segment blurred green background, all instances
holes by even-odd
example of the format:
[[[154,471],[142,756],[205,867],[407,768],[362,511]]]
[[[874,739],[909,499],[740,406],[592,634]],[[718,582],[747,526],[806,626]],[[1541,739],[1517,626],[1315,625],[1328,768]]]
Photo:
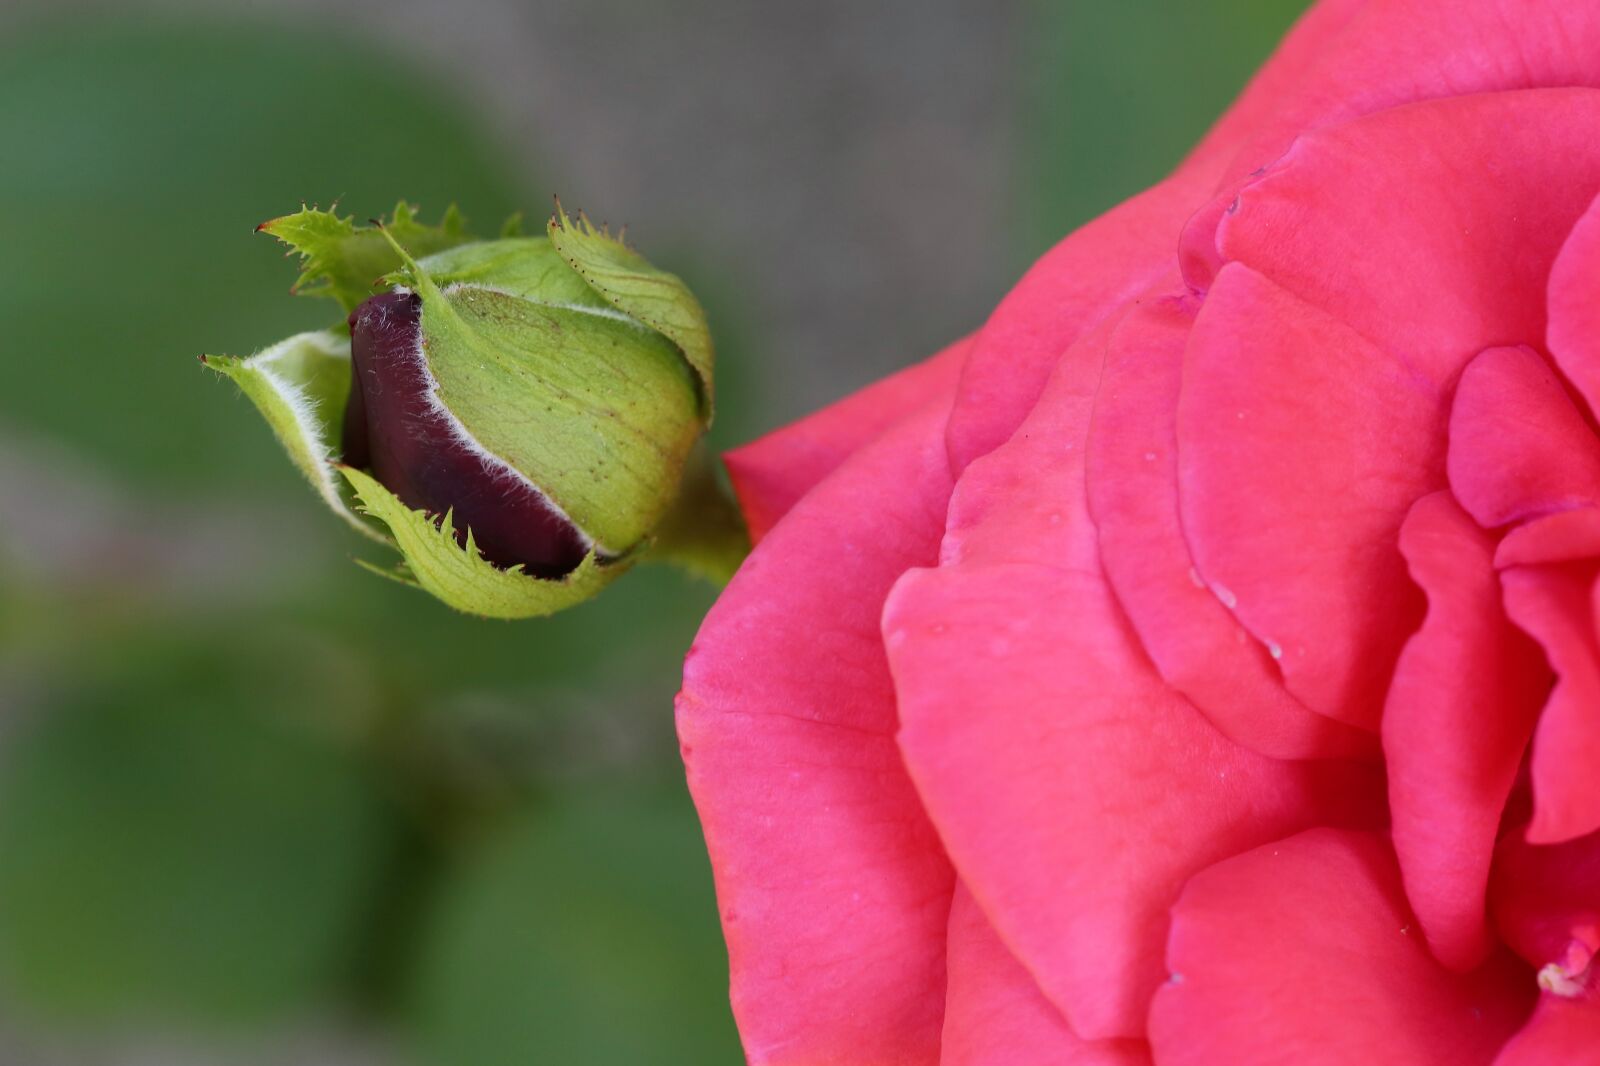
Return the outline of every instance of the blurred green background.
[[[364,550],[306,491],[246,402],[194,362],[200,352],[242,353],[336,317],[332,306],[288,296],[294,269],[252,226],[309,198],[373,216],[403,196],[433,212],[453,200],[485,229],[516,208],[541,218],[552,191],[617,222],[658,262],[684,274],[707,303],[721,351],[719,444],[733,444],[866,382],[974,326],[1030,259],[1078,224],[1159,177],[1197,137],[1298,12],[1296,0],[979,3],[756,5],[712,1],[430,5],[351,2],[267,11],[241,3],[65,4],[0,12],[0,716],[0,1062],[480,1066],[739,1062],[708,868],[677,760],[670,710],[680,659],[715,591],[667,571],[641,571],[567,616],[517,625],[473,621],[353,567]]]

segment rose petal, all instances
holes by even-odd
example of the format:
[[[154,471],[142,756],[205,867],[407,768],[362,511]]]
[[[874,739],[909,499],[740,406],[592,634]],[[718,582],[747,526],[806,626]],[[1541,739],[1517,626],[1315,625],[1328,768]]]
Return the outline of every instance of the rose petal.
[[[1448,967],[1465,970],[1479,965],[1491,950],[1485,912],[1486,885],[1501,817],[1550,678],[1536,647],[1506,620],[1492,563],[1493,543],[1445,492],[1426,496],[1413,507],[1401,531],[1400,544],[1412,577],[1428,596],[1428,617],[1400,656],[1383,717],[1382,732],[1388,767],[1393,840],[1409,899],[1435,955]]]
[[[1449,98],[1395,109],[1306,134],[1262,176],[1240,187],[1236,209],[1219,216],[1215,239],[1219,261],[1244,263],[1301,299],[1347,324],[1436,384],[1447,387],[1470,358],[1486,347],[1543,338],[1546,283],[1557,252],[1600,185],[1600,90],[1546,89]]]
[[[687,659],[677,723],[691,789],[706,833],[730,956],[733,1004],[751,1064],[778,1064],[858,1061],[891,1064],[936,1063],[945,982],[944,951],[953,875],[903,768],[894,739],[896,708],[877,624],[884,595],[902,570],[934,559],[950,484],[943,440],[945,409],[934,406],[861,450],[797,504],[751,555],[708,616]]]
[[[1567,964],[1569,951],[1575,946],[1591,953],[1600,949],[1600,834],[1593,834],[1557,845],[1531,845],[1517,833],[1509,833],[1501,843],[1496,859],[1492,899],[1496,928],[1507,944],[1535,968]]]
[[[1600,765],[1600,646],[1596,642],[1595,566],[1581,563],[1558,566],[1512,567],[1501,572],[1505,607],[1513,621],[1538,641],[1559,678],[1540,716],[1534,738],[1530,763],[1535,812],[1527,836],[1534,843],[1552,843],[1579,837],[1600,827],[1600,788],[1596,788],[1596,767]]]
[[[1150,1038],[1160,1066],[1250,1066],[1282,1063],[1309,1066],[1381,1063],[1387,1066],[1488,1063],[1531,1006],[1533,975],[1504,953],[1470,975],[1453,974],[1435,962],[1409,917],[1395,864],[1381,836],[1319,828],[1219,863],[1192,879],[1174,909],[1168,963],[1173,977],[1156,995],[1150,1016]]]
[[[965,337],[929,359],[883,379],[803,419],[726,453],[724,460],[753,540],[758,542],[798,500],[860,448],[937,398],[952,396],[971,342]]]
[[[1007,444],[966,469],[952,503],[941,568],[911,572],[899,581],[885,608],[884,626],[901,712],[901,745],[913,778],[963,879],[1005,940],[1079,1035],[1092,1039],[1142,1035],[1147,997],[1159,982],[1168,908],[1188,875],[1230,854],[1311,824],[1357,822],[1368,817],[1381,788],[1375,773],[1355,763],[1291,763],[1261,757],[1227,740],[1157,676],[1122,619],[1101,573],[1083,489],[1083,444],[1101,366],[1091,346],[1079,344],[1061,366],[1030,418]]]
[[[1309,129],[1423,100],[1542,86],[1600,86],[1600,70],[1592,60],[1600,49],[1600,10],[1584,3],[1551,3],[1546,0],[1453,0],[1444,18],[1436,0],[1368,0],[1352,16],[1332,24],[1336,32],[1307,59],[1290,91],[1279,97],[1235,158],[1228,175],[1234,179],[1281,156],[1295,138]],[[1351,5],[1340,3],[1338,15],[1344,15]]]
[[[1171,266],[1174,237],[1187,217],[1213,194],[1229,158],[1236,159],[1231,180],[1280,155],[1294,135],[1319,122],[1316,114],[1339,106],[1341,99],[1321,92],[1322,84],[1342,73],[1333,56],[1368,67],[1365,89],[1381,81],[1390,91],[1363,93],[1371,110],[1416,98],[1419,86],[1405,68],[1386,68],[1363,55],[1392,45],[1382,24],[1351,33],[1368,0],[1323,0],[1308,10],[1243,92],[1170,178],[1073,234],[1040,260],[1002,303],[979,336],[951,421],[951,456],[957,470],[1007,439],[1037,398],[1057,357],[1117,306],[1157,280]],[[1257,145],[1277,143],[1256,162],[1241,166],[1236,160],[1262,154]],[[1286,123],[1286,95],[1304,118]],[[1429,25],[1446,21],[1412,12],[1412,20]],[[1589,70],[1588,55],[1574,52],[1581,71]],[[1341,118],[1360,113],[1354,110],[1333,116]],[[1567,76],[1559,84],[1577,83]]]
[[[1533,519],[1510,530],[1496,549],[1495,565],[1500,568],[1600,558],[1600,508],[1581,508],[1551,514]]]
[[[1548,289],[1548,347],[1557,365],[1585,399],[1591,416],[1600,411],[1600,309],[1594,295],[1600,289],[1600,196],[1596,196],[1570,231],[1551,271]]]
[[[1117,598],[1164,679],[1189,698],[1226,735],[1258,752],[1280,758],[1344,755],[1374,747],[1371,736],[1308,710],[1283,688],[1282,677],[1267,652],[1197,578],[1178,515],[1176,418],[1185,347],[1193,320],[1193,300],[1169,290],[1169,295],[1149,295],[1116,326],[1111,336],[1088,444],[1088,503],[1097,531],[1102,563]]]
[[[1207,196],[1213,176],[1196,168],[1175,176],[1129,200],[1069,236],[1039,260],[1003,300],[975,339],[960,384],[948,431],[951,460],[956,471],[1008,439],[1037,400],[1055,364],[1071,346],[1170,270],[1175,234],[1195,204]]]
[[[1224,165],[1262,125],[1275,121],[1283,93],[1302,80],[1308,63],[1335,42],[1363,0],[1324,0],[1306,13],[1246,88],[1171,177],[1070,235],[1039,260],[1004,300],[979,335],[950,423],[951,458],[957,470],[1007,439],[1036,400],[1060,354],[1124,302],[1158,280],[1171,267],[1175,236],[1188,216],[1212,195]]]
[[[1390,672],[1401,645],[1421,617],[1421,597],[1407,579],[1395,538],[1412,502],[1442,485],[1444,407],[1438,392],[1342,324],[1288,294],[1246,267],[1230,263],[1219,276],[1196,322],[1186,351],[1177,421],[1181,520],[1199,573],[1219,599],[1278,658],[1288,690],[1314,711],[1375,730]]]
[[[1148,1050],[1142,1041],[1084,1041],[1073,1032],[1057,1010],[1043,996],[1033,979],[1006,947],[966,888],[958,884],[951,909],[949,940],[949,982],[940,1066],[1113,1066],[1151,1066]]]
[[[1160,956],[1168,907],[1189,874],[1227,855],[1310,824],[1370,822],[1361,809],[1381,784],[1356,764],[1268,760],[1230,742],[1154,675],[1117,622],[1108,595],[1096,580],[1049,567],[1016,564],[908,574],[891,597],[886,620],[903,721],[901,743],[914,779],[956,865],[1005,937],[1076,1031],[1093,1039],[1142,1034],[1144,1004],[1161,979]]]
[[[1600,503],[1600,444],[1544,359],[1528,347],[1498,347],[1482,352],[1466,367],[1456,391],[1449,426],[1448,474],[1453,494],[1480,525],[1490,529],[1540,514]]]
[[[1187,220],[1179,235],[1178,260],[1182,277],[1193,293],[1204,296],[1226,262],[1217,242],[1217,230],[1224,218],[1239,209],[1241,185],[1235,184],[1216,193]],[[1252,181],[1261,176],[1259,171],[1247,180]]]
[[[1583,1066],[1600,1062],[1600,1000],[1572,1000],[1546,994],[1541,998],[1533,1016],[1494,1061],[1494,1066]]]

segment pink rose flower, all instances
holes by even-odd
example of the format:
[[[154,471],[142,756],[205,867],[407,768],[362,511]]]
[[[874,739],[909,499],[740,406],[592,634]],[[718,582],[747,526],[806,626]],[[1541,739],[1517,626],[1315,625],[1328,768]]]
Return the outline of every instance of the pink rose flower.
[[[1600,0],[1323,0],[1173,176],[1066,239],[1035,266],[978,332],[935,357],[727,457],[759,545],[709,616],[689,657],[677,716],[690,785],[704,823],[730,955],[733,1005],[751,1063],[809,1066],[1132,1064],[1539,1064],[1600,1062],[1600,657]]]

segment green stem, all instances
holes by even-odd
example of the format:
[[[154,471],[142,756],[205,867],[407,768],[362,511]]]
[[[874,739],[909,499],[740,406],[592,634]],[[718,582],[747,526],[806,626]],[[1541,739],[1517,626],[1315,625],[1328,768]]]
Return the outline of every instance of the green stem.
[[[654,542],[646,558],[676,565],[721,587],[725,585],[751,550],[748,532],[716,455],[702,440],[690,455],[677,501],[657,529]]]

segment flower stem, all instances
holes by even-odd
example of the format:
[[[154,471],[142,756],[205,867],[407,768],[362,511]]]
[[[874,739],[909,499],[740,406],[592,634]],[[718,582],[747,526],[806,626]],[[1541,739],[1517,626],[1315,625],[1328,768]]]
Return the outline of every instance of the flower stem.
[[[647,558],[676,565],[721,587],[725,585],[751,550],[749,534],[715,454],[702,439],[689,457],[677,501],[658,527]]]

